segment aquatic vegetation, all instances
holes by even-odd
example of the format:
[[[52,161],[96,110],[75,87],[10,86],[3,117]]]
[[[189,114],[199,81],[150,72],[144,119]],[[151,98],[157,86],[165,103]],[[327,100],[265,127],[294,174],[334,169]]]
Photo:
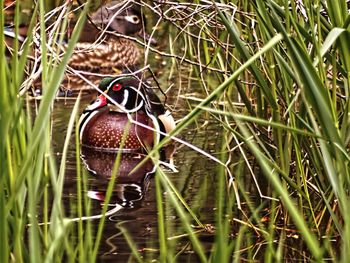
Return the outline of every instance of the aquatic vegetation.
[[[299,260],[310,261],[334,260],[346,262],[349,256],[350,232],[349,196],[349,125],[350,47],[349,28],[350,18],[348,1],[237,1],[139,2],[149,19],[148,27],[153,29],[151,36],[161,40],[157,47],[133,38],[145,51],[145,68],[151,72],[171,99],[166,101],[178,121],[175,129],[154,149],[140,159],[140,167],[151,159],[157,169],[153,178],[156,202],[157,238],[144,247],[140,247],[128,229],[128,221],[119,221],[114,225],[130,248],[130,259],[138,262],[155,260],[168,261],[233,262],[259,260],[266,262]],[[105,193],[100,206],[96,209],[87,195],[89,178],[80,158],[79,135],[75,128],[80,111],[80,95],[73,106],[66,123],[65,137],[57,157],[54,152],[53,104],[68,62],[87,16],[89,4],[76,9],[79,19],[63,56],[59,62],[47,54],[53,50],[59,50],[60,41],[52,41],[51,37],[57,39],[67,26],[69,12],[74,9],[69,0],[57,9],[60,18],[52,34],[47,34],[45,19],[45,2],[40,0],[33,8],[29,32],[38,24],[41,47],[40,61],[35,60],[41,67],[42,96],[39,103],[30,96],[30,79],[38,76],[26,75],[31,56],[32,34],[28,34],[24,42],[18,37],[13,39],[11,55],[6,51],[5,34],[0,33],[0,154],[1,158],[0,203],[0,262],[15,261],[57,261],[63,258],[73,262],[98,261],[107,216],[120,211],[118,206],[111,208],[110,202],[123,158],[121,152],[113,157],[117,160],[111,166]],[[178,165],[179,172],[175,176],[184,180],[173,180],[174,176],[165,170],[159,156],[159,149],[172,139],[178,146],[175,159],[183,160],[184,166]],[[75,201],[63,202],[64,185],[68,167],[69,150],[74,152],[77,191]],[[19,34],[21,6],[15,5],[13,26],[15,35]],[[9,10],[1,10],[0,15],[0,32],[5,32],[5,14]],[[211,126],[215,126],[215,141],[204,137]],[[181,155],[185,148],[190,148],[193,154],[189,156]],[[199,169],[201,165],[214,166],[212,170]],[[192,161],[200,155],[204,163]],[[197,185],[193,189],[189,182]],[[186,165],[192,159],[191,166]]]

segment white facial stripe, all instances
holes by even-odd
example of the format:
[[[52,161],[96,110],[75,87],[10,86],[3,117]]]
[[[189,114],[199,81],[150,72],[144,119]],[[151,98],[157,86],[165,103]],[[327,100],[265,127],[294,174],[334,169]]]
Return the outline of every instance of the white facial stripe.
[[[139,24],[140,22],[140,20],[138,16],[134,15],[128,15],[124,17],[125,20],[133,24]]]
[[[92,111],[94,112],[89,112],[85,114],[84,114],[81,116],[79,121],[80,133],[79,138],[80,136],[80,141],[82,141],[82,135],[84,130],[86,126],[93,116],[97,114],[99,112],[97,111]],[[80,128],[81,122],[82,121],[86,118],[86,116],[87,114],[90,114],[88,118],[84,121],[83,125]]]
[[[143,105],[143,101],[141,101],[141,102],[137,107],[130,110],[126,109],[124,105],[119,104],[113,100],[111,100],[114,105],[117,105],[119,110],[117,110],[118,112],[131,113],[137,112],[137,111],[141,109]]]
[[[143,95],[140,90],[132,86],[129,86],[129,88],[133,90],[138,94],[136,95],[141,97],[141,103],[135,108],[131,111],[128,112],[135,112],[139,110],[143,105],[145,101],[146,101],[144,96]]]
[[[133,79],[132,77],[124,76],[120,77],[119,77],[115,79],[108,85],[106,89],[108,90],[109,89],[117,82],[121,81],[119,80],[129,79]]]
[[[136,87],[130,86],[128,87],[132,89],[137,93],[139,94],[137,95],[141,97],[143,101],[146,101],[145,98],[140,90],[135,88]]]
[[[138,94],[136,95],[141,97],[141,103],[134,108],[130,110],[126,109],[125,106],[129,97],[129,91],[126,89],[124,89],[124,96],[123,100],[120,104],[116,102],[111,98],[107,95],[106,96],[113,104],[118,106],[122,112],[128,113],[132,113],[137,111],[141,109],[144,104],[145,98],[141,92],[136,88],[132,86],[128,86],[127,88],[129,88],[133,90]],[[113,81],[108,85],[107,90],[111,88],[117,81],[124,79],[129,79],[129,77],[122,77],[118,78]]]
[[[140,110],[143,105],[143,101],[141,101],[141,103],[136,107],[134,111],[136,112],[137,110],[138,112],[139,108]]]
[[[121,103],[122,106],[123,104],[124,108],[128,100],[129,96],[129,92],[126,88],[124,91],[124,97],[122,102]]]

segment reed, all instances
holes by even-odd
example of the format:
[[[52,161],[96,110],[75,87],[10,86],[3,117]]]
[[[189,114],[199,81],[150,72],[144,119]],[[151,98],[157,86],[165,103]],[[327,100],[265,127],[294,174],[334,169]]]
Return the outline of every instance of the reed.
[[[349,130],[350,44],[349,29],[350,19],[348,1],[260,1],[236,1],[161,2],[157,4],[142,3],[149,15],[157,15],[159,24],[167,28],[166,34],[169,45],[163,50],[147,46],[148,56],[160,55],[168,59],[169,78],[178,77],[187,81],[181,88],[189,93],[178,97],[189,106],[188,114],[179,121],[176,129],[148,154],[158,166],[155,181],[158,216],[158,232],[157,253],[151,252],[148,259],[175,262],[189,250],[194,253],[196,262],[235,262],[260,260],[266,262],[289,261],[295,259],[318,262],[328,259],[345,263],[350,256],[349,167]],[[0,262],[50,262],[65,259],[72,262],[96,262],[104,224],[104,215],[96,229],[87,221],[68,219],[61,201],[65,176],[67,152],[78,113],[79,98],[70,115],[60,166],[56,165],[51,138],[52,133],[51,116],[55,95],[63,78],[64,71],[88,12],[89,4],[85,5],[62,61],[58,61],[48,54],[61,44],[59,36],[66,26],[67,19],[60,20],[53,39],[47,39],[45,22],[46,1],[40,0],[34,7],[30,25],[30,31],[39,19],[41,50],[41,77],[43,93],[37,112],[33,112],[27,93],[20,93],[25,88],[24,76],[30,55],[31,35],[23,45],[15,39],[10,60],[5,57],[4,10],[0,12],[0,187],[0,239]],[[183,144],[202,154],[217,167],[215,175],[204,175],[197,192],[188,200],[179,189],[186,186],[174,184],[158,162],[157,151],[175,136],[181,136],[186,129],[204,130],[213,120],[220,126],[220,145],[214,153],[207,152],[206,145]],[[79,140],[76,132],[77,188],[77,219],[91,213],[89,200],[81,194],[87,183],[87,176],[80,164]],[[145,259],[121,222],[118,227],[132,250],[131,260],[141,262]],[[213,218],[202,218],[200,212],[206,200],[214,196]],[[102,213],[105,215],[120,160],[118,156]],[[18,35],[20,8],[18,4],[15,10],[14,28]],[[175,227],[170,219],[173,215],[179,220],[181,227]],[[67,1],[60,11],[69,13],[71,8]],[[215,184],[215,193],[206,191],[210,183]],[[209,246],[204,240],[209,235],[213,239]],[[183,171],[182,176],[190,176],[189,171]]]
[[[67,155],[70,139],[78,112],[78,102],[71,114],[71,119],[67,126],[67,132],[60,167],[57,167],[51,139],[52,131],[51,119],[52,115],[52,108],[56,94],[64,73],[67,62],[72,53],[80,31],[84,23],[90,5],[86,4],[81,14],[65,54],[59,64],[48,56],[47,49],[52,49],[56,42],[47,39],[44,20],[46,11],[44,1],[40,1],[34,6],[28,32],[32,31],[38,19],[41,38],[41,58],[42,72],[41,76],[43,95],[37,111],[33,112],[28,94],[20,96],[20,89],[26,89],[23,86],[27,64],[33,44],[32,34],[29,34],[24,44],[18,41],[19,37],[14,38],[13,50],[9,58],[5,56],[4,15],[4,8],[0,12],[0,34],[1,108],[0,118],[1,126],[0,131],[2,139],[0,144],[1,160],[1,208],[2,221],[0,231],[2,240],[1,245],[1,262],[48,262],[59,261],[63,258],[67,258],[72,262],[79,260],[84,263],[92,255],[92,250],[84,250],[84,246],[91,247],[92,237],[88,230],[83,233],[81,223],[77,235],[72,223],[65,220],[65,214],[61,198],[66,166],[65,160]],[[21,15],[20,4],[15,7],[14,22],[14,28],[17,36]],[[80,239],[76,243],[72,237],[85,235],[85,239]],[[86,197],[80,197],[81,203],[86,204]],[[60,30],[65,26],[67,21],[62,20]],[[61,12],[69,12],[68,4]],[[79,254],[75,250],[75,246],[79,247]],[[4,2],[0,1],[0,5],[4,7]]]
[[[185,116],[171,135],[177,135],[204,113],[220,122],[224,130],[222,134],[226,156],[219,166],[217,182],[218,187],[215,232],[216,239],[208,258],[214,262],[225,262],[242,257],[251,260],[264,258],[268,262],[288,260],[295,256],[309,260],[320,261],[330,257],[336,260],[345,260],[348,256],[348,214],[347,210],[349,182],[348,165],[348,120],[346,116],[348,109],[349,65],[348,67],[349,23],[348,3],[341,1],[335,3],[331,1],[304,2],[268,1],[243,2],[234,0],[233,5],[225,2],[184,2],[179,6],[163,5],[169,12],[163,11],[162,19],[166,20],[177,28],[183,28],[178,34],[179,44],[182,36],[187,48],[180,57],[191,65],[203,88],[204,99]],[[299,244],[304,252],[300,255],[291,246],[292,239],[286,237],[294,232]],[[234,228],[226,226],[228,222],[240,222],[241,226],[235,239],[228,239]],[[249,244],[253,245],[257,237],[264,239],[258,254],[252,253],[254,248],[249,249]],[[248,175],[255,183],[255,190],[245,188]],[[263,175],[269,186],[264,188],[258,183]],[[233,91],[237,91],[240,101],[234,98]],[[237,163],[244,167],[235,173]],[[242,252],[243,243],[248,252]],[[226,184],[222,185],[222,178],[226,179]],[[341,247],[337,247],[336,242],[342,243]],[[269,213],[263,213],[263,209],[267,209]],[[250,196],[244,193],[250,190]],[[253,170],[251,166],[260,167]],[[220,85],[212,86],[219,81]],[[183,202],[179,199],[178,206]]]

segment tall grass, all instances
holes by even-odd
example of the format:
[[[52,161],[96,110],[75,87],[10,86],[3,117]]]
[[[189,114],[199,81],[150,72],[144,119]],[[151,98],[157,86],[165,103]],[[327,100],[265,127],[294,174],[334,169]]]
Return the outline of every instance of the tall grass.
[[[93,243],[92,233],[86,227],[84,232],[80,223],[78,232],[71,222],[66,220],[62,200],[62,191],[65,174],[65,161],[70,140],[78,111],[78,100],[71,114],[71,119],[67,126],[67,132],[60,167],[57,167],[51,140],[52,130],[51,120],[53,103],[67,64],[84,23],[89,9],[89,4],[85,5],[81,13],[74,31],[62,60],[58,62],[51,59],[47,52],[47,44],[57,45],[57,41],[48,41],[46,33],[44,1],[39,1],[33,8],[33,13],[28,32],[32,31],[39,20],[41,50],[41,86],[44,92],[36,113],[32,112],[28,94],[19,97],[19,92],[25,77],[27,61],[33,47],[33,34],[29,34],[25,42],[20,43],[14,38],[13,52],[9,59],[5,55],[4,18],[4,9],[0,10],[0,69],[1,73],[0,126],[1,141],[0,145],[1,159],[1,188],[0,201],[1,225],[0,229],[1,243],[0,262],[49,262],[65,260],[72,262],[79,260],[85,262],[91,259]],[[20,21],[20,5],[16,4],[14,23],[15,32],[17,35]],[[80,214],[86,203],[86,197],[81,197]],[[67,21],[62,21],[61,25],[56,30],[63,30]],[[62,12],[69,12],[70,6],[66,5]],[[80,170],[77,177],[81,178]],[[93,246],[99,246],[97,241]],[[2,7],[4,2],[0,1]]]
[[[215,193],[198,192],[195,196],[198,207],[208,195],[215,195],[216,203],[211,224],[202,219],[196,207],[191,206],[191,200],[185,200],[167,174],[159,166],[155,178],[158,218],[159,252],[154,257],[162,262],[173,262],[190,249],[201,262],[234,262],[259,260],[267,262],[288,261],[295,259],[310,261],[332,260],[346,262],[350,255],[349,170],[349,130],[350,42],[349,31],[350,17],[346,1],[293,1],[237,1],[218,1],[170,2],[156,4],[142,3],[153,15],[157,14],[162,24],[170,29],[168,51],[147,47],[151,51],[170,58],[169,75],[184,77],[181,68],[186,67],[189,93],[199,94],[195,101],[187,97],[191,110],[179,122],[176,129],[159,144],[159,149],[173,136],[180,136],[185,129],[195,124],[198,131],[207,125],[199,125],[204,117],[208,123],[213,119],[220,124],[222,147],[207,160],[216,164]],[[24,75],[31,38],[22,47],[15,41],[11,60],[6,60],[4,41],[4,11],[0,12],[0,154],[1,158],[0,199],[0,236],[0,261],[35,262],[41,261],[52,262],[65,258],[73,262],[97,261],[99,243],[103,226],[103,216],[96,235],[88,222],[74,223],[66,219],[61,201],[67,148],[78,110],[77,103],[72,112],[60,167],[56,167],[56,162],[52,152],[50,116],[52,104],[88,9],[86,4],[62,61],[58,62],[50,57],[46,46],[42,44],[41,55],[43,96],[37,114],[33,115],[26,96],[18,96]],[[82,217],[89,208],[89,203],[80,193],[86,186],[86,179],[79,163],[79,148],[77,146],[78,216]],[[34,7],[31,28],[40,19],[41,42],[56,45],[61,41],[48,41],[44,21],[45,8],[43,0]],[[143,259],[136,245],[121,223],[119,228],[130,246],[135,259],[140,263]],[[179,218],[182,228],[175,228],[168,218],[175,214]],[[213,237],[213,241],[209,249],[202,238],[204,233]],[[66,27],[64,18],[57,29],[57,36]],[[148,154],[157,164],[157,148]],[[15,28],[19,26],[19,7],[16,7]],[[177,240],[185,241],[186,245],[179,248]],[[204,150],[192,145],[201,155]],[[190,85],[193,78],[199,86]],[[119,166],[117,158],[114,174]],[[203,180],[203,190],[207,182]]]
[[[289,260],[298,253],[290,248],[291,240],[286,237],[294,232],[304,251],[297,257],[317,261],[328,258],[344,261],[348,258],[349,236],[348,196],[349,186],[348,122],[349,54],[349,8],[346,1],[306,1],[300,2],[270,1],[234,1],[232,5],[222,1],[218,3],[182,3],[182,7],[163,4],[162,19],[167,20],[178,28],[184,28],[178,33],[177,41],[186,43],[182,60],[189,62],[202,83],[204,98],[190,113],[183,118],[172,135],[178,134],[204,112],[215,117],[222,125],[226,154],[222,157],[227,166],[222,167],[217,176],[218,184],[215,240],[212,251],[206,259],[195,249],[202,261],[223,262],[244,257],[250,260],[263,258],[268,262]],[[256,230],[266,242],[259,256],[248,252],[242,255],[242,245],[247,246],[255,241],[243,236],[256,236]],[[233,229],[227,226],[228,221],[237,221],[240,216],[244,217],[247,225],[242,225],[235,239],[227,239]],[[254,200],[246,194],[245,181],[252,175],[256,184]],[[237,159],[247,167],[236,173],[233,161]],[[270,187],[262,188],[256,179],[264,175]],[[237,91],[244,107],[238,106],[232,95],[233,90]],[[235,175],[234,182],[228,178],[228,168]],[[235,184],[243,201],[236,199]],[[256,193],[262,205],[257,207]],[[218,80],[222,83],[216,86],[210,85]],[[254,161],[248,161],[247,156],[254,156]],[[222,183],[222,178],[227,178],[225,187]],[[177,43],[175,40],[171,45],[174,50]],[[242,210],[243,203],[251,204]],[[238,209],[231,206],[235,201]],[[257,164],[259,169],[250,169]],[[263,214],[264,209],[268,209],[269,213]],[[175,206],[182,206],[181,201]],[[163,188],[168,187],[164,181]],[[223,106],[218,108],[220,102]]]

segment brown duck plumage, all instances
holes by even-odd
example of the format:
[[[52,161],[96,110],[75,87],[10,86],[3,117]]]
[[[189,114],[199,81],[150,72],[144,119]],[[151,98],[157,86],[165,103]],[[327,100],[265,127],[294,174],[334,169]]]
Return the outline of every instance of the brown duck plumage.
[[[68,72],[65,83],[67,89],[92,89],[91,85],[79,76],[74,73],[74,70],[84,71],[83,76],[96,85],[102,77],[88,73],[106,74],[111,75],[118,73],[123,69],[135,67],[139,64],[142,57],[142,52],[133,41],[120,37],[116,36],[115,33],[130,36],[138,34],[148,39],[148,35],[143,32],[145,24],[145,19],[141,12],[140,7],[136,5],[123,5],[124,2],[114,1],[101,7],[91,16],[91,20],[86,25],[75,48],[74,53],[68,63]]]
[[[128,40],[124,39],[110,39],[109,41],[104,43],[94,44],[83,42],[78,44],[73,55],[69,61],[69,65],[75,69],[91,71],[91,72],[112,73],[114,68],[120,69],[135,66],[140,62],[141,52],[136,45],[132,42]]]
[[[135,125],[130,125],[129,130],[126,130],[130,121],[124,113],[116,112],[112,112],[107,110],[93,116],[85,126],[82,135],[82,145],[96,149],[107,151],[118,151],[121,145],[124,132],[128,134],[125,141],[123,149],[124,152],[132,152],[139,151],[144,147],[151,147],[153,142],[154,134],[152,130]],[[130,117],[135,120],[136,120],[146,126],[153,127],[152,120],[143,112],[137,112]]]
[[[112,78],[106,78],[102,80],[99,86],[104,92],[84,110],[79,122],[80,138],[83,146],[104,151],[116,151],[120,150],[124,152],[139,152],[152,147],[160,141],[165,132],[168,133],[175,128],[175,122],[169,111],[168,112],[155,93],[143,85],[136,76],[124,76]],[[124,132],[126,137],[125,144],[121,144]]]

